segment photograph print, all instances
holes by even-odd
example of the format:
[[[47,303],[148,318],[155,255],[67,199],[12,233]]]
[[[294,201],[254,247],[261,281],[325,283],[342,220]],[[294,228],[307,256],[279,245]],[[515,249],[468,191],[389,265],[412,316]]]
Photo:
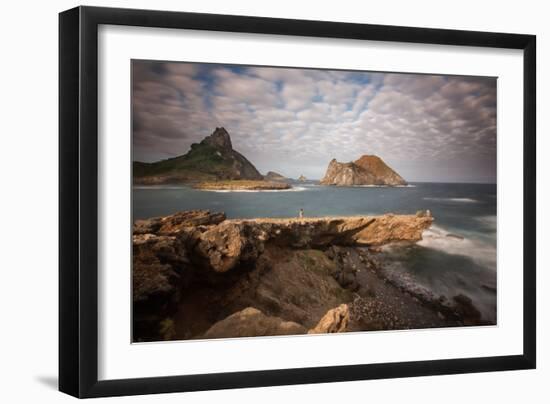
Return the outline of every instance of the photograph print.
[[[382,331],[497,325],[496,77],[487,77],[234,65],[171,61],[131,60],[132,159],[132,342],[142,342]]]

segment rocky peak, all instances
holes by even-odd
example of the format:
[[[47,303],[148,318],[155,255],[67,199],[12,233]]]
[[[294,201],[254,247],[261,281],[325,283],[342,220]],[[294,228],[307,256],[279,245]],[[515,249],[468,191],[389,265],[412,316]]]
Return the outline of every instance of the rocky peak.
[[[385,163],[381,158],[375,155],[364,155],[354,162],[341,163],[334,159],[331,160],[327,168],[325,175],[321,181],[321,184],[328,185],[346,186],[363,185],[386,185],[391,186],[407,184],[405,180]]]
[[[216,147],[217,148],[232,150],[232,144],[230,136],[226,129],[223,127],[216,127],[213,133],[205,138],[201,143]]]

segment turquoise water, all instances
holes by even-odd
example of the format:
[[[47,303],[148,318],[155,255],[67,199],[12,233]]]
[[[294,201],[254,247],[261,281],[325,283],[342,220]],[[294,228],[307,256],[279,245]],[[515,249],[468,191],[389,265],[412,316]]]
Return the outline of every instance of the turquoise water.
[[[206,209],[225,212],[228,218],[285,217],[296,217],[300,208],[304,209],[305,216],[343,216],[394,213],[413,214],[420,210],[430,210],[435,220],[433,227],[424,233],[424,239],[413,247],[393,246],[386,249],[385,254],[392,258],[385,269],[388,276],[402,284],[424,288],[437,296],[443,295],[449,298],[459,293],[470,296],[487,321],[496,322],[496,184],[414,183],[407,187],[334,187],[322,186],[313,181],[296,184],[288,191],[238,192],[201,191],[181,186],[147,187],[134,187],[133,198],[133,214],[135,219],[172,214],[178,211],[194,209]]]

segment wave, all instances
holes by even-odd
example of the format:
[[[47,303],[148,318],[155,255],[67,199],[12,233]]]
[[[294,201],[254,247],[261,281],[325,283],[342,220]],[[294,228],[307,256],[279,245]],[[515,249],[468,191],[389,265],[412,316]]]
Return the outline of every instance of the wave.
[[[467,256],[471,258],[478,263],[484,266],[494,269],[496,268],[496,245],[479,240],[470,238],[456,233],[449,232],[443,228],[433,224],[429,229],[425,230],[423,234],[423,239],[417,243],[420,246],[437,250],[452,254]]]
[[[427,200],[442,202],[451,202],[470,203],[478,203],[479,201],[475,199],[469,198],[445,198],[429,197],[425,197],[422,199]]]

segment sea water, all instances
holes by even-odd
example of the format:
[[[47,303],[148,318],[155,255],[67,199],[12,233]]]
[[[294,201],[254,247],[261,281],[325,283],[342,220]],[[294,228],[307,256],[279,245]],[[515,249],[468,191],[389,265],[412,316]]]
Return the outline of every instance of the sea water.
[[[471,298],[485,320],[496,323],[496,275],[497,271],[496,252],[496,184],[416,183],[403,187],[339,187],[323,186],[314,181],[293,184],[293,189],[277,191],[212,191],[198,190],[183,186],[133,187],[133,218],[136,219],[167,215],[180,211],[195,209],[208,209],[214,212],[225,212],[228,218],[297,217],[300,209],[304,210],[305,217],[372,215],[388,213],[403,214],[414,214],[418,211],[429,209],[434,219],[432,227],[424,232],[423,240],[413,246],[397,245],[384,248],[384,255],[391,259],[384,260],[384,269],[386,276],[405,286],[412,285],[423,288],[436,296],[444,296],[450,299],[458,294],[463,294]]]

